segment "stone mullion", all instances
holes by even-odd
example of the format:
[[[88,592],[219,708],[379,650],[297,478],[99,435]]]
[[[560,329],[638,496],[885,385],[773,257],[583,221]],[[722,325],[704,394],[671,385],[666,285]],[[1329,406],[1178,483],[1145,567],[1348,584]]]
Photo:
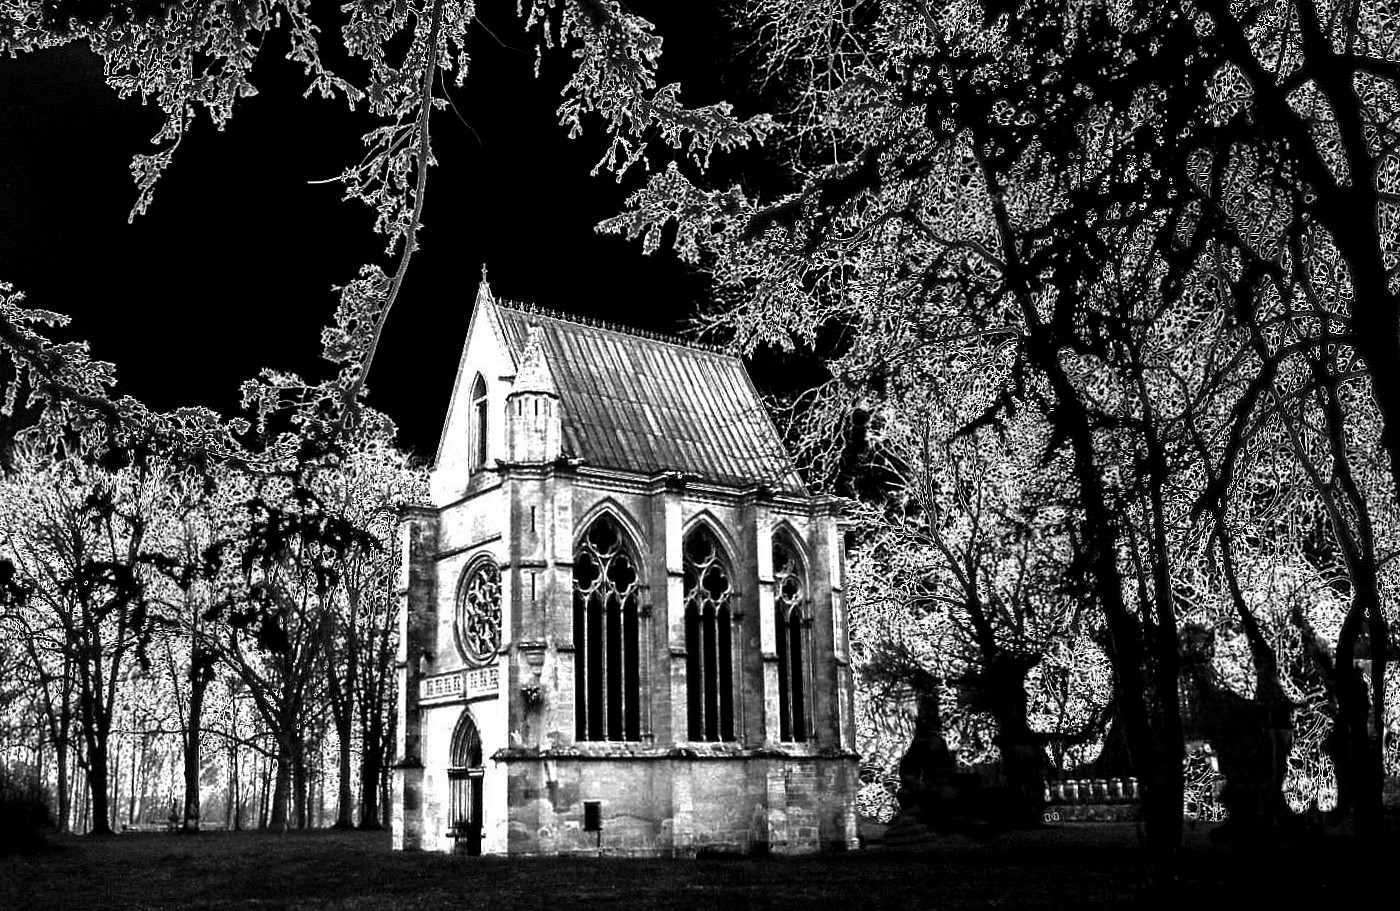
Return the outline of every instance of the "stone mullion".
[[[792,699],[791,674],[792,663],[791,656],[791,640],[788,614],[780,611],[775,620],[777,635],[780,639],[776,664],[780,684],[774,692],[778,702],[777,716],[774,736],[777,741],[791,740],[792,732],[792,717],[791,713]]]
[[[849,723],[849,716],[843,703],[844,695],[840,682],[847,668],[844,629],[840,620],[841,602],[840,532],[829,503],[818,503],[813,512],[812,554],[808,608],[811,667],[809,674],[811,684],[809,703],[812,720],[811,730],[820,746],[845,746],[843,733]]]
[[[706,683],[705,642],[705,617],[703,605],[696,603],[688,606],[688,610],[693,608],[695,616],[695,636],[686,638],[686,658],[688,662],[693,659],[696,670],[693,689],[688,674],[686,691],[687,709],[687,726],[686,739],[692,741],[704,741],[706,725],[705,687]],[[696,707],[694,714],[696,720],[692,729],[689,725],[690,716],[689,704],[693,701]]]
[[[652,650],[648,646],[653,641],[652,620],[652,605],[648,602],[639,607],[638,629],[639,697],[639,733],[642,741],[649,744],[654,742],[654,731],[652,725],[652,707],[650,698],[652,674]]]
[[[763,727],[760,732],[763,744],[771,744],[780,741],[781,709],[778,688],[780,671],[777,648],[777,630],[772,554],[772,526],[771,511],[767,503],[759,499],[753,504],[754,550],[752,557],[756,564],[757,590],[756,605],[759,627],[759,655],[762,677],[761,689],[762,709],[760,717]]]
[[[776,634],[779,638],[776,664],[780,682],[775,692],[778,702],[777,735],[780,742],[785,728],[788,740],[792,740],[794,727],[793,708],[795,701],[794,697],[792,668],[793,664],[791,628],[792,618],[790,611],[774,607],[774,617]]]
[[[829,604],[831,622],[833,673],[833,709],[832,726],[835,731],[837,745],[848,750],[855,749],[854,695],[851,684],[849,632],[844,585],[845,572],[843,532],[837,521],[837,513],[834,506],[825,522],[828,545],[828,589],[831,593]]]
[[[599,615],[601,628],[600,632],[601,642],[600,654],[601,693],[602,699],[600,736],[594,739],[609,740],[611,732],[611,679],[610,633],[612,607],[610,603],[613,599],[607,591],[605,568],[603,585],[600,589],[600,600],[602,608]]]
[[[587,676],[591,669],[588,662],[588,599],[572,592],[571,599],[571,611],[574,617],[577,631],[574,637],[573,662],[574,679],[576,740],[589,740],[589,700]]]
[[[730,663],[731,677],[729,683],[731,695],[731,719],[733,738],[736,742],[744,742],[747,736],[746,709],[742,688],[742,626],[743,612],[735,610],[732,597],[729,611],[730,633]]]
[[[606,658],[605,638],[606,622],[606,606],[600,593],[596,590],[587,597],[585,613],[586,645],[588,656],[587,674],[585,684],[588,697],[588,740],[595,740],[606,731],[606,691],[604,670]],[[594,723],[595,702],[601,698],[601,705],[598,709],[598,723]],[[600,643],[602,647],[597,649],[596,660],[593,643]],[[594,681],[602,681],[603,685],[595,687]],[[597,609],[595,618],[595,604]]]
[[[639,742],[641,738],[641,716],[640,703],[641,699],[640,646],[641,620],[635,592],[619,600],[618,623],[619,642],[618,657],[621,664],[618,673],[620,692],[619,706],[621,713],[619,729],[623,741]],[[631,653],[637,669],[637,685],[635,689],[629,685],[629,653]],[[629,619],[635,635],[628,635]],[[635,716],[635,739],[632,723]]]
[[[713,740],[712,732],[719,733],[719,699],[717,675],[719,670],[718,649],[718,619],[712,602],[701,611],[701,643],[702,651],[701,674],[702,679],[701,698],[703,739],[707,741]]]
[[[816,670],[817,660],[812,614],[810,608],[811,602],[808,598],[809,611],[802,618],[799,636],[803,650],[803,664],[802,671],[804,678],[803,704],[804,712],[803,724],[806,741],[815,743],[817,741],[816,720],[818,706],[823,704],[824,700],[816,692]]]
[[[687,653],[682,542],[682,483],[677,479],[669,479],[652,494],[653,569],[656,581],[653,608],[662,610],[666,635],[664,654],[667,664],[668,686],[656,688],[669,700],[665,714],[668,728],[664,733],[668,743],[685,743],[689,736],[686,671]]]

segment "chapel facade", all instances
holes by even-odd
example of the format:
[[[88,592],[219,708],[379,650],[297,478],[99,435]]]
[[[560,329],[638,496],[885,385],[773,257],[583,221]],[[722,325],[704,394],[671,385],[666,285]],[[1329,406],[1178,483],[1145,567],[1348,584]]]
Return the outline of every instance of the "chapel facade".
[[[495,300],[483,273],[431,479],[431,506],[405,510],[401,523],[399,699],[391,833],[395,849],[533,856],[580,852],[690,854],[706,848],[752,853],[812,851],[855,846],[857,770],[838,508],[832,499],[810,495],[794,470],[740,360],[706,348]]]

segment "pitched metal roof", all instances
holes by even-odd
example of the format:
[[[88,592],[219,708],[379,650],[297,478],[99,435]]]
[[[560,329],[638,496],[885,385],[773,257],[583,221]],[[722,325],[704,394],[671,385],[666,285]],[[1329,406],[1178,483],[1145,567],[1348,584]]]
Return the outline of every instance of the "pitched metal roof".
[[[743,485],[763,483],[778,491],[805,495],[805,488],[793,468],[777,432],[740,359],[705,347],[608,325],[580,322],[549,311],[497,300],[499,324],[516,365],[521,365],[534,326],[560,398],[564,449],[589,465],[649,473],[676,470],[717,482]]]

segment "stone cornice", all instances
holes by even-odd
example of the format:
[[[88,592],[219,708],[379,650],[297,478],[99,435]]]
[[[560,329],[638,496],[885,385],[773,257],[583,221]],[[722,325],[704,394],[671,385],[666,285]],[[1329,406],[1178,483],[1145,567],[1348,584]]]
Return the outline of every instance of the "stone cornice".
[[[641,760],[650,761],[681,760],[685,761],[704,760],[730,761],[764,759],[852,762],[860,759],[860,754],[850,750],[832,748],[808,749],[801,747],[769,747],[749,748],[720,744],[696,743],[667,747],[646,746],[638,742],[607,742],[607,748],[597,750],[595,743],[577,747],[540,748],[532,747],[509,747],[498,750],[490,758],[496,762],[555,760],[563,759],[589,761]]]

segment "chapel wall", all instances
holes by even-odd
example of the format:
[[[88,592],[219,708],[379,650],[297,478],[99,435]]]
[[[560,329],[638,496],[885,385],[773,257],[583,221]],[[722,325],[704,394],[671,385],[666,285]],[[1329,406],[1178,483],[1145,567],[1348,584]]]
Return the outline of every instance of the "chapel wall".
[[[851,757],[698,756],[652,756],[601,760],[565,756],[511,759],[508,785],[510,814],[508,852],[513,855],[564,854],[692,855],[704,851],[751,854],[799,853],[850,848],[856,844],[854,798],[858,786],[856,764]],[[601,832],[585,830],[585,802],[600,802]]]
[[[431,640],[423,644],[433,652],[431,672],[440,673],[465,667],[466,663],[456,643],[454,627],[458,590],[464,574],[471,564],[484,557],[494,559],[499,565],[508,559],[508,550],[503,539],[504,525],[503,495],[501,485],[496,485],[439,510],[437,551],[434,558],[436,585],[433,607]],[[508,613],[503,610],[501,642],[509,642],[513,631]],[[502,604],[508,604],[510,581],[507,573],[502,572]]]
[[[400,719],[414,719],[418,713],[418,695],[414,671],[424,654],[424,640],[430,637],[431,611],[423,609],[435,602],[437,580],[432,561],[437,547],[437,513],[428,508],[407,508],[400,514],[399,537],[400,562],[395,593],[399,610],[399,642],[396,654],[396,713]],[[396,765],[392,777],[391,819],[390,823],[392,844],[397,849],[414,849],[420,847],[423,838],[422,811],[424,799],[421,758],[421,728],[410,720],[397,726],[395,743]]]
[[[490,307],[482,307],[480,296],[470,321],[444,424],[440,447],[430,479],[430,498],[437,507],[452,503],[467,494],[475,478],[471,471],[471,387],[478,373],[485,382],[487,391],[487,466],[506,455],[505,405],[515,367],[509,351],[501,342]]]
[[[449,833],[450,789],[448,770],[452,765],[450,753],[453,735],[464,713],[469,713],[481,737],[483,767],[482,854],[505,853],[510,813],[507,805],[506,768],[490,757],[507,745],[504,702],[499,698],[481,698],[470,702],[456,701],[423,708],[421,716],[423,735],[423,797],[421,815],[421,849],[446,853],[456,850],[458,841]]]
[[[483,853],[504,853],[507,818],[504,771],[488,757],[509,745],[509,719],[501,690],[505,678],[500,657],[479,669],[495,669],[497,684],[494,693],[481,689],[478,674],[469,693],[460,675],[469,667],[456,641],[454,622],[459,585],[471,566],[483,558],[499,564],[503,555],[500,515],[501,492],[498,485],[441,508],[423,511],[427,519],[417,536],[409,559],[414,568],[411,583],[401,604],[404,641],[400,692],[403,741],[397,787],[404,793],[394,801],[395,847],[450,852],[458,847],[449,830],[450,794],[447,771],[452,764],[451,749],[453,734],[465,710],[470,712],[480,737],[483,757]],[[461,691],[422,694],[425,680],[437,687],[461,685]],[[509,617],[502,615],[502,643],[511,634]],[[509,597],[507,574],[502,574],[503,602]]]

